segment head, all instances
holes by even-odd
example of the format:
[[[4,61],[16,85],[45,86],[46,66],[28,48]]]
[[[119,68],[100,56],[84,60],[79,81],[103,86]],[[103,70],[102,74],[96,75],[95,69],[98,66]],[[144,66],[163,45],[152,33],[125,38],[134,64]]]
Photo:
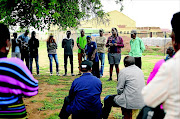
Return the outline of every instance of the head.
[[[17,33],[13,33],[13,36],[16,40],[17,36]]]
[[[173,56],[174,52],[174,51],[173,47],[168,47],[166,51],[166,54],[169,54],[169,56]]]
[[[7,57],[7,55],[11,46],[10,39],[10,34],[9,30],[7,26],[1,23],[0,24],[0,37],[1,35],[0,42],[0,52],[4,54],[4,57]],[[2,57],[1,55],[0,57]]]
[[[26,37],[29,33],[29,30],[26,30],[24,34]]]
[[[172,20],[171,19],[172,31],[171,36],[172,40],[172,44],[174,48],[175,52],[177,52],[180,48],[180,12],[178,12],[174,14]]]
[[[66,32],[67,38],[70,38],[71,32],[72,31],[68,31]]]
[[[91,36],[87,36],[86,39],[87,39],[87,43],[90,44],[91,42]]]
[[[36,33],[37,32],[33,31],[32,30],[31,37],[35,37]]]
[[[84,29],[80,29],[82,30],[80,32],[82,37],[83,37],[85,33]]]
[[[134,39],[136,38],[137,31],[136,30],[132,30],[131,33],[131,38]]]
[[[99,32],[100,36],[102,37],[104,32],[103,29],[100,29]]]
[[[112,28],[111,31],[113,36],[118,36],[118,30],[116,28]]]
[[[47,41],[48,42],[52,43],[56,41],[55,40],[53,37],[53,34],[51,33]]]
[[[124,66],[127,67],[135,64],[135,60],[134,57],[130,56],[126,56],[124,59]]]
[[[81,72],[85,73],[86,72],[91,72],[92,70],[92,68],[93,62],[85,60],[86,61],[82,61],[80,68]]]

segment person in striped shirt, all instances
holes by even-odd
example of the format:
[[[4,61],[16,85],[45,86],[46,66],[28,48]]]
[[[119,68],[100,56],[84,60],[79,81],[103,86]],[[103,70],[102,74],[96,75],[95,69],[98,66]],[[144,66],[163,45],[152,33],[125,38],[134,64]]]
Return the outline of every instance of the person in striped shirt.
[[[25,105],[23,102],[23,97],[30,97],[38,94],[38,81],[33,77],[31,73],[23,62],[23,61],[18,58],[7,58],[7,55],[9,51],[11,45],[10,40],[10,36],[9,29],[5,25],[1,23],[0,26],[0,37],[1,35],[0,42],[0,118],[14,118],[23,119],[27,118],[27,114],[26,110]]]

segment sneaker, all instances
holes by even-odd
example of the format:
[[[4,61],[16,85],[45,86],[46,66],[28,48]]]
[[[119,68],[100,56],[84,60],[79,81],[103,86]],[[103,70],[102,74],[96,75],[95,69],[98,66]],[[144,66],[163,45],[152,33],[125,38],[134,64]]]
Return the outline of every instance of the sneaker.
[[[51,76],[54,74],[50,73],[50,77]]]
[[[66,72],[63,76],[67,76]]]
[[[112,78],[110,78],[106,81],[112,81]]]
[[[56,76],[60,76],[59,71],[58,73],[57,71]]]
[[[71,76],[75,76],[72,72],[71,75]]]

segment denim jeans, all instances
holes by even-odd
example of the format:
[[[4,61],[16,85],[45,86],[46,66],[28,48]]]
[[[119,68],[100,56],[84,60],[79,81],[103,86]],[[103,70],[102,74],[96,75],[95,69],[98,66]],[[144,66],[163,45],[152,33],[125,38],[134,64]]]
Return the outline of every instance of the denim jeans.
[[[39,74],[39,66],[38,59],[38,55],[34,56],[36,57],[31,57],[30,55],[30,70],[32,74],[32,70],[33,58],[35,58],[36,68],[37,74]]]
[[[104,67],[105,57],[105,53],[98,53],[99,59],[101,63],[100,74],[100,76],[103,76]]]
[[[56,72],[59,72],[59,66],[57,54],[48,54],[49,59],[50,63],[50,73],[54,72],[52,70],[52,66],[53,58],[54,58],[56,65]]]

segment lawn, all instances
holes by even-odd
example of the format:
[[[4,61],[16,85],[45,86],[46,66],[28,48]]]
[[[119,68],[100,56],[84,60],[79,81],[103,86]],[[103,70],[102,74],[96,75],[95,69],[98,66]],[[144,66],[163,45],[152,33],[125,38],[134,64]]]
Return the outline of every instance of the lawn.
[[[36,76],[35,63],[34,61],[33,64],[33,74],[35,78],[39,81],[39,94],[33,97],[29,98],[24,98],[24,100],[27,110],[29,119],[58,119],[58,115],[63,104],[63,100],[65,96],[67,96],[72,82],[74,79],[78,77],[79,76],[70,76],[70,65],[68,61],[68,76],[64,77],[62,76],[64,73],[64,63],[63,56],[64,52],[60,43],[57,52],[58,56],[60,73],[61,76],[56,76],[55,68],[55,64],[53,60],[53,76],[49,76],[49,61],[46,48],[46,43],[42,41],[40,43],[39,54],[40,76]],[[108,79],[109,75],[109,67],[107,58],[107,54],[106,53],[105,62],[104,75],[100,80],[102,81],[102,85],[103,87],[101,96],[102,104],[103,102],[103,98],[107,95],[114,94],[118,93],[116,91],[117,80],[116,82],[116,74],[114,69],[113,76],[113,81],[110,82],[106,81]],[[149,74],[154,66],[155,63],[160,59],[164,58],[161,53],[153,53],[153,55],[148,54],[148,50],[145,57],[144,55],[142,58],[142,69],[144,73],[144,77],[146,81],[147,79]],[[110,115],[109,119],[121,119],[122,117],[120,108],[113,108]],[[75,47],[74,52],[74,74],[78,74],[78,63],[77,50]],[[126,57],[127,51],[123,51],[122,56],[122,58],[120,64],[120,69],[124,69],[123,63],[123,59],[125,55]]]

